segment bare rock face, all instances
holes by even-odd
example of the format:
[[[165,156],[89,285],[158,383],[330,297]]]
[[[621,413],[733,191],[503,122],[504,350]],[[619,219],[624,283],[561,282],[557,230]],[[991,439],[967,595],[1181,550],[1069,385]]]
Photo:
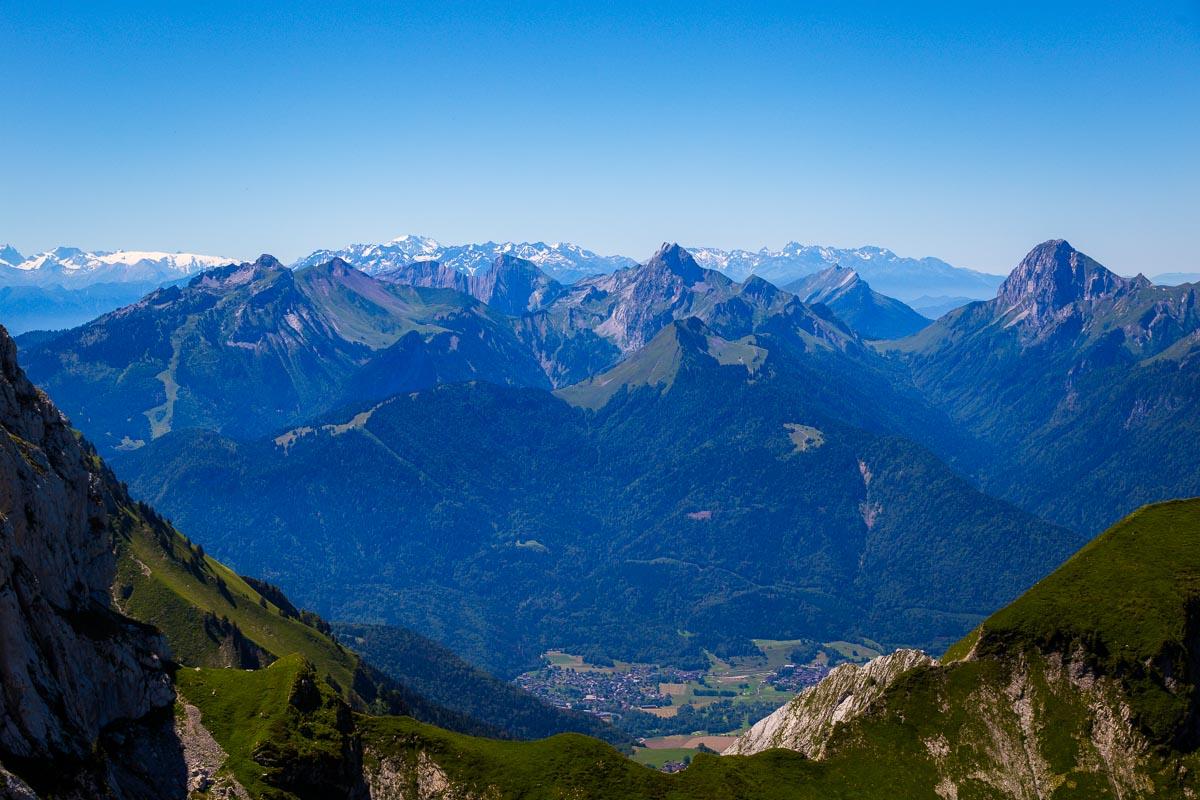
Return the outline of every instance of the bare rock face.
[[[997,297],[992,303],[1003,315],[1006,327],[1018,326],[1026,338],[1042,338],[1071,319],[1084,318],[1118,305],[1132,294],[1151,287],[1150,281],[1141,276],[1131,279],[1116,275],[1063,240],[1052,240],[1041,244],[1030,251],[999,288]]]
[[[17,366],[14,341],[0,328],[0,630],[0,762],[40,793],[85,797],[123,796],[169,797],[173,794],[174,756],[169,733],[174,693],[166,667],[167,645],[156,631],[119,615],[111,608],[110,587],[116,564],[108,518],[127,497],[91,449],[79,441],[63,417]],[[122,759],[131,758],[127,772]]]
[[[900,676],[915,668],[932,665],[937,663],[924,653],[914,650],[898,650],[890,654],[876,658],[864,665],[845,664],[836,668],[818,684],[810,688],[753,726],[723,753],[729,755],[749,755],[773,748],[784,748],[798,751],[813,759],[821,758],[835,727],[860,715]]]

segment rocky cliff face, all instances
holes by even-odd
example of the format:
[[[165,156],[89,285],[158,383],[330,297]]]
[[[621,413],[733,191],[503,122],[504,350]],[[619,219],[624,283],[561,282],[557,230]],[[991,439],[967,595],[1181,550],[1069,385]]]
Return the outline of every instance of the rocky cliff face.
[[[119,513],[116,481],[86,444],[81,443],[51,402],[29,382],[17,364],[15,344],[0,330],[0,559],[0,763],[38,792],[67,797],[161,797],[179,793],[183,767],[171,733],[171,711],[174,695],[167,669],[166,645],[156,632],[114,612],[109,595],[115,564],[109,514]]]
[[[1131,706],[1118,682],[1090,668],[1086,654],[1078,648],[1072,652],[1012,653],[1001,659],[970,654],[965,662],[943,667],[919,652],[902,650],[860,666],[845,665],[748,730],[724,755],[751,755],[777,747],[797,751],[814,760],[856,763],[869,758],[885,763],[899,755],[913,775],[919,775],[942,800],[979,796],[1021,799],[1051,798],[1059,788],[1086,786],[1098,797],[1133,798],[1155,793],[1157,766],[1152,744],[1134,721]],[[897,747],[888,733],[898,726],[916,740]]]
[[[823,755],[835,727],[861,716],[902,675],[915,668],[933,665],[935,661],[918,650],[898,650],[888,655],[879,657],[863,665],[845,664],[837,667],[823,680],[754,725],[724,752],[728,755],[748,755],[774,748],[784,748],[798,751],[810,758],[818,759]]]
[[[1070,319],[1107,311],[1126,297],[1152,286],[1149,280],[1140,275],[1131,279],[1119,276],[1077,250],[1064,240],[1051,240],[1038,245],[1026,255],[1001,286],[993,304],[1007,327],[1017,326],[1027,338],[1041,338]]]

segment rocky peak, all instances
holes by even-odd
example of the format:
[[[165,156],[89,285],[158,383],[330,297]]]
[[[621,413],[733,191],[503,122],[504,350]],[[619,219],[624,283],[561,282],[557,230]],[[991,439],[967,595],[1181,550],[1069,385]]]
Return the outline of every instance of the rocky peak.
[[[1020,307],[1036,312],[1059,310],[1081,301],[1092,301],[1113,296],[1129,288],[1134,282],[1117,275],[1072,247],[1067,241],[1061,239],[1044,242],[1030,251],[999,288],[998,297],[1005,308]]]
[[[0,263],[4,263],[13,266],[23,263],[25,259],[23,255],[15,248],[9,244],[2,244],[0,247]]]
[[[861,287],[867,288],[865,283],[854,269],[835,265],[794,282],[787,287],[806,303],[827,303]]]
[[[667,272],[678,277],[683,280],[685,284],[690,285],[704,280],[704,271],[688,251],[676,243],[664,243],[660,248],[642,268],[654,272]]]
[[[489,268],[490,273],[531,273],[541,277],[542,272],[536,265],[527,260],[508,253],[502,253],[493,260]]]
[[[782,293],[780,289],[768,281],[753,274],[740,285],[739,294],[769,304],[778,299]]]
[[[272,255],[263,253],[253,263],[254,268],[265,269],[284,268],[283,264]]]

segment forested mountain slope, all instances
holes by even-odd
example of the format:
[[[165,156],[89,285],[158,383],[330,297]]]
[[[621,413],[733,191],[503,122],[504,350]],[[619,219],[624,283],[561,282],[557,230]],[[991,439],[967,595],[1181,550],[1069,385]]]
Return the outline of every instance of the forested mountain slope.
[[[119,459],[136,492],[164,509],[240,569],[265,575],[331,617],[414,625],[478,663],[503,671],[519,669],[549,647],[584,647],[625,659],[703,663],[702,648],[723,652],[747,650],[750,637],[827,639],[856,633],[887,642],[948,643],[1072,551],[1081,539],[982,495],[912,440],[886,433],[890,414],[903,415],[905,399],[852,369],[841,350],[794,328],[730,341],[693,319],[672,324],[635,356],[591,382],[561,392],[580,409],[539,390],[516,390],[483,383],[444,386],[345,411],[265,439],[244,443],[204,432],[179,432]]]
[[[963,451],[961,458],[985,489],[1059,523],[1084,531],[1101,528],[1143,503],[1200,493],[1200,464],[1193,447],[1200,430],[1196,406],[1200,393],[1200,287],[1190,283],[1175,287],[1155,286],[1144,278],[1121,278],[1059,239],[1035,247],[1006,280],[996,298],[953,311],[913,337],[886,346],[905,358],[915,382],[929,400],[986,445],[981,457]]]

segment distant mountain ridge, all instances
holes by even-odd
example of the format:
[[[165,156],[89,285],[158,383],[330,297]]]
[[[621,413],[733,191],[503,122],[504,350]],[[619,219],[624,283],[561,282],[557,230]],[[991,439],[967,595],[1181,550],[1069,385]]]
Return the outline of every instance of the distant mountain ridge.
[[[990,298],[1004,277],[956,267],[936,258],[906,258],[880,247],[836,248],[791,243],[777,250],[765,248],[758,251],[726,250],[709,247],[687,247],[699,266],[721,273],[738,283],[756,275],[779,286],[839,264],[857,270],[876,290],[905,301],[923,295],[959,295],[979,299]],[[405,235],[383,244],[357,244],[334,250],[319,250],[293,263],[294,267],[310,266],[338,256],[370,274],[397,269],[416,261],[434,261],[472,276],[484,270],[500,255],[510,255],[532,262],[560,283],[573,283],[583,278],[609,273],[638,264],[634,259],[622,255],[602,256],[571,243],[486,243],[448,246],[424,236]]]
[[[447,267],[472,276],[487,270],[499,256],[512,256],[535,264],[549,276],[561,282],[569,283],[589,275],[605,273],[636,264],[634,259],[622,256],[602,256],[571,243],[488,242],[458,245],[444,245],[428,237],[413,235],[404,235],[385,243],[371,244],[355,244],[336,250],[319,250],[293,263],[293,268],[302,268],[340,257],[368,274],[382,273],[403,268],[416,261],[436,261]]]
[[[150,251],[88,251],[72,247],[61,247],[27,258],[10,246],[4,246],[0,251],[0,286],[59,286],[77,288],[99,283],[161,283],[186,277],[205,270],[232,263],[235,259],[190,253],[173,253]]]
[[[17,333],[32,329],[54,329],[79,324],[132,300],[134,287],[145,290],[186,279],[202,271],[237,261],[230,258],[200,254],[147,251],[91,251],[63,246],[28,258],[9,244],[0,247],[0,287],[26,287],[23,294],[11,300],[0,300],[0,319]],[[638,264],[634,259],[620,255],[604,256],[568,242],[496,242],[444,245],[429,237],[405,235],[384,243],[351,245],[338,249],[321,249],[291,264],[294,269],[312,266],[340,258],[369,274],[405,275],[398,282],[456,288],[494,305],[497,298],[477,290],[447,274],[420,278],[417,273],[431,270],[430,261],[474,279],[487,275],[498,258],[519,259],[537,266],[548,280],[568,285],[588,277],[609,274]],[[882,293],[906,300],[928,295],[954,295],[981,299],[989,297],[1000,278],[958,268],[934,258],[907,259],[881,248],[839,249],[791,244],[779,250],[744,251],[698,248],[692,253],[699,264],[741,282],[754,274],[780,285],[839,263],[854,267]],[[99,290],[76,294],[98,284],[128,285],[130,291]],[[496,306],[507,313],[520,309]]]
[[[836,248],[791,242],[776,251],[765,247],[757,251],[716,249],[704,247],[690,248],[698,262],[703,266],[720,271],[737,280],[753,274],[781,286],[838,265],[855,271],[870,283],[875,290],[904,301],[924,295],[959,295],[979,299],[990,298],[1004,277],[954,266],[934,257],[914,258],[902,257],[887,249],[878,247]]]
[[[76,422],[94,435],[103,449],[136,447],[178,427],[206,427],[239,435],[261,434],[337,406],[450,381],[478,379],[548,387],[549,380],[515,333],[508,319],[468,296],[453,291],[400,285],[377,280],[338,260],[294,271],[265,254],[258,261],[208,270],[183,285],[159,289],[139,301],[72,330],[40,340],[22,353],[26,368],[62,402]]]
[[[865,339],[899,339],[921,330],[931,321],[900,301],[874,291],[853,269],[836,266],[786,285],[785,289],[795,294],[805,303],[820,303],[827,306],[841,319]]]

